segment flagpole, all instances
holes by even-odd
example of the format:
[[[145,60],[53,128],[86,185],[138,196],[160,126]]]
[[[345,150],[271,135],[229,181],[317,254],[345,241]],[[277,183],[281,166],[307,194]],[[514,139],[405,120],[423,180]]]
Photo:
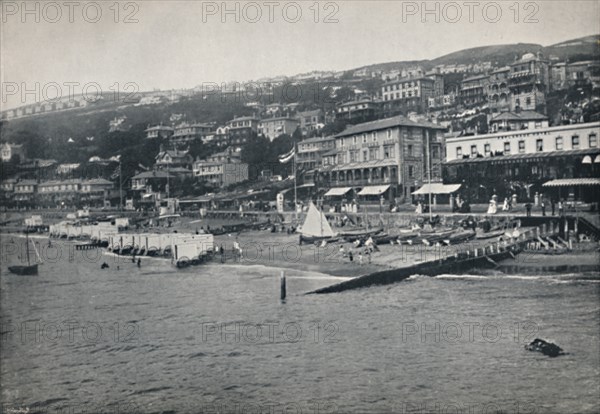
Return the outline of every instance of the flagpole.
[[[120,158],[119,159],[119,184],[120,202],[119,209],[122,213],[123,207],[123,203],[122,184],[122,166]]]
[[[294,180],[294,202],[295,216],[296,226],[298,223],[298,214],[297,193],[297,180],[296,159],[296,145],[294,142],[294,153],[293,160]]]

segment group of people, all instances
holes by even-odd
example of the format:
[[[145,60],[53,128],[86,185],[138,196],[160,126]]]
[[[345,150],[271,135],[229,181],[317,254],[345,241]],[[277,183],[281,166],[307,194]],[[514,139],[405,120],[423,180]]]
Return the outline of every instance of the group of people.
[[[356,240],[353,244],[354,248],[357,249],[356,258],[356,262],[361,266],[363,266],[365,259],[369,265],[372,261],[372,255],[375,251],[379,251],[375,243],[370,236],[366,241],[360,240]],[[347,257],[350,262],[355,262],[355,253],[351,247],[347,252],[344,245],[340,245],[339,253],[343,259]]]
[[[559,200],[557,204],[553,199],[550,200],[551,214],[554,217],[558,211],[558,216],[563,216],[565,211],[566,204],[563,200]],[[546,216],[546,203],[544,199],[539,200],[539,205],[541,210],[542,216]],[[525,204],[526,210],[526,215],[531,216],[532,209],[533,205],[529,202]]]

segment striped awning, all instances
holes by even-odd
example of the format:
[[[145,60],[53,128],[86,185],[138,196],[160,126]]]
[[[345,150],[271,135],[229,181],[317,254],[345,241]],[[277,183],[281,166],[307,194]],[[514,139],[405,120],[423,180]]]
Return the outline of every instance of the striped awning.
[[[424,184],[421,188],[417,190],[412,193],[414,195],[439,194],[449,194],[453,193],[458,190],[461,186],[461,184],[452,184],[434,183],[429,184]]]
[[[343,187],[341,188],[331,188],[328,192],[323,195],[325,196],[340,196],[344,195],[352,189],[351,187]]]
[[[366,195],[380,195],[382,194],[389,189],[390,185],[381,185],[379,186],[368,186],[363,188],[363,189],[357,194],[361,196]]]
[[[547,182],[542,185],[544,187],[562,187],[583,186],[587,186],[600,185],[600,178],[573,178],[569,179],[557,179]]]

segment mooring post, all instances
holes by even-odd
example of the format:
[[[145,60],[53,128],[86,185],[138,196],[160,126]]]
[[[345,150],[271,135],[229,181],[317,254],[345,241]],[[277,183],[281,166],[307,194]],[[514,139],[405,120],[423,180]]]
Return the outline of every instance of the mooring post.
[[[280,284],[280,300],[283,301],[285,300],[286,296],[286,283],[285,272],[283,271],[281,271]]]

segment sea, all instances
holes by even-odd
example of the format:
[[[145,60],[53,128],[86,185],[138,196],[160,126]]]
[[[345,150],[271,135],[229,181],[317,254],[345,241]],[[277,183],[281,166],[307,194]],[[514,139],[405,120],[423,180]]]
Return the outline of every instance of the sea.
[[[72,244],[38,239],[38,252],[43,259],[38,276],[18,276],[8,273],[7,267],[23,256],[24,239],[3,236],[0,282],[0,384],[2,413],[266,413],[270,414],[313,413],[600,413],[600,277],[596,272],[563,274],[509,275],[496,271],[475,271],[465,275],[415,276],[399,283],[324,295],[306,293],[345,279],[318,273],[285,269],[287,297],[281,301],[281,269],[254,264],[210,264],[178,270],[165,259],[142,258],[140,268],[128,258],[107,255],[100,250],[75,251]],[[561,346],[565,354],[554,358],[526,350],[525,345],[537,337]]]

